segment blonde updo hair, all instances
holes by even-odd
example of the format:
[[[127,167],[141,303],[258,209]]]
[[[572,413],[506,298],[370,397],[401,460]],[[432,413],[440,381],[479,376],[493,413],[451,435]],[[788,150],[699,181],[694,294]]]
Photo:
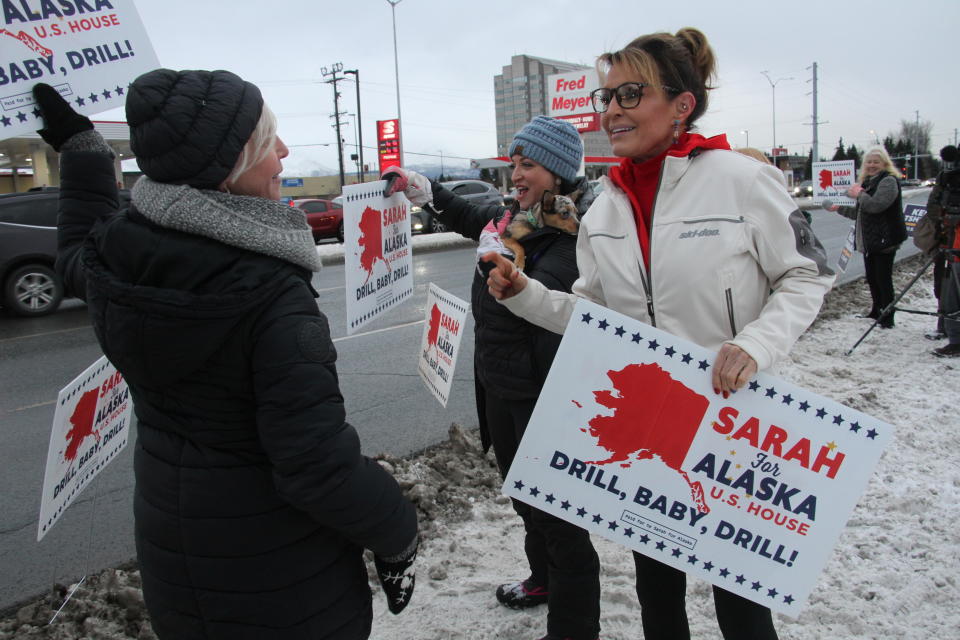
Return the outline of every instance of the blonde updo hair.
[[[867,158],[872,155],[879,157],[883,164],[883,170],[887,173],[897,178],[900,178],[900,173],[893,164],[885,148],[881,146],[874,146],[869,149],[863,154],[860,172],[858,180],[861,184],[866,177],[865,166]]]
[[[598,57],[597,68],[602,83],[611,66],[623,66],[659,92],[663,86],[671,87],[676,92],[668,92],[668,96],[673,97],[688,90],[695,97],[696,103],[685,123],[688,130],[706,110],[708,103],[708,91],[714,88],[711,84],[715,76],[716,64],[714,53],[703,33],[695,28],[687,27],[681,29],[674,35],[662,32],[640,36],[618,51],[605,53]]]
[[[260,162],[275,147],[277,134],[277,119],[271,109],[264,103],[262,107],[261,114],[256,126],[250,136],[230,173],[224,181],[223,185],[229,190],[229,186],[248,170]]]

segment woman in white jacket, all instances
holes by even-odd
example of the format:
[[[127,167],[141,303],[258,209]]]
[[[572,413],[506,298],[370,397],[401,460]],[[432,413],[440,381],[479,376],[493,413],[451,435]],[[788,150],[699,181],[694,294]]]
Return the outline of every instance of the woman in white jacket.
[[[724,135],[708,138],[688,131],[706,109],[709,82],[714,73],[714,55],[702,32],[688,27],[673,35],[662,32],[639,37],[620,51],[603,54],[597,62],[603,85],[591,95],[615,154],[623,159],[603,181],[603,190],[582,222],[576,250],[580,276],[569,294],[550,290],[527,278],[499,255],[483,256],[496,264],[488,279],[489,291],[515,314],[562,334],[578,295],[719,352],[712,370],[713,390],[725,396],[745,385],[759,369],[768,369],[788,352],[794,342],[815,318],[835,275],[826,267],[825,252],[785,189],[777,169],[730,150]],[[684,605],[685,573],[636,553],[638,596],[641,604],[645,639],[690,638]],[[718,622],[725,638],[776,639],[770,609],[714,586]]]

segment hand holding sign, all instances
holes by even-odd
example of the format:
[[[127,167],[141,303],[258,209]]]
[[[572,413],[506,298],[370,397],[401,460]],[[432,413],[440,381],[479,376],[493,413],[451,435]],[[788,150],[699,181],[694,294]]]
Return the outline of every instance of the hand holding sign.
[[[64,99],[56,89],[46,83],[39,83],[33,87],[33,94],[45,126],[36,132],[55,150],[59,152],[62,145],[71,137],[80,132],[95,129],[90,119],[77,113]]]

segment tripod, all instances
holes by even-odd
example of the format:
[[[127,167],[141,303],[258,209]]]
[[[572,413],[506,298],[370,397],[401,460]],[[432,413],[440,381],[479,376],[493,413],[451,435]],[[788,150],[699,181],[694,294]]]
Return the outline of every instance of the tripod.
[[[892,302],[881,311],[878,317],[866,331],[846,353],[848,357],[879,323],[895,311],[933,316],[947,320],[955,320],[960,321],[960,309],[949,312],[932,312],[913,309],[901,308],[896,306],[908,291],[923,275],[930,266],[941,256],[946,256],[949,264],[949,257],[960,257],[960,250],[948,249],[942,247],[928,256],[927,260],[907,284],[895,297]],[[949,265],[949,284],[945,282],[944,286],[953,286],[960,293],[960,275],[958,275],[960,268]],[[945,292],[941,290],[941,297]]]

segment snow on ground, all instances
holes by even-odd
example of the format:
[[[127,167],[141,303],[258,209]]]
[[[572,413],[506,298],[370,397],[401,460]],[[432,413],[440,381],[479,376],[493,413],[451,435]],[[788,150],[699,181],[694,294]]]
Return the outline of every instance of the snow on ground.
[[[805,611],[796,620],[775,616],[781,640],[958,638],[960,626],[960,531],[960,422],[955,395],[960,387],[960,360],[937,360],[929,352],[935,345],[922,336],[934,327],[931,317],[898,313],[895,330],[874,330],[850,357],[844,354],[871,324],[853,314],[869,307],[865,284],[861,280],[832,291],[816,323],[799,341],[780,376],[895,425],[896,433],[838,543]],[[546,610],[511,611],[498,605],[493,594],[498,583],[526,577],[521,525],[500,489],[492,454],[482,455],[475,432],[452,425],[450,440],[412,458],[383,460],[418,506],[424,539],[417,562],[418,578],[412,603],[399,617],[389,614],[371,568],[375,614],[373,640],[537,639],[545,633]],[[49,619],[50,603],[31,603],[0,623],[0,638],[153,638],[143,611],[135,569],[107,570],[84,584],[55,626],[34,626]],[[595,537],[602,564],[602,639],[633,640],[642,637],[630,551]],[[688,586],[688,610],[694,639],[719,639],[709,584],[693,578]],[[930,311],[935,308],[929,273],[911,289],[899,306]],[[902,288],[920,265],[916,258],[897,267],[897,289]]]

